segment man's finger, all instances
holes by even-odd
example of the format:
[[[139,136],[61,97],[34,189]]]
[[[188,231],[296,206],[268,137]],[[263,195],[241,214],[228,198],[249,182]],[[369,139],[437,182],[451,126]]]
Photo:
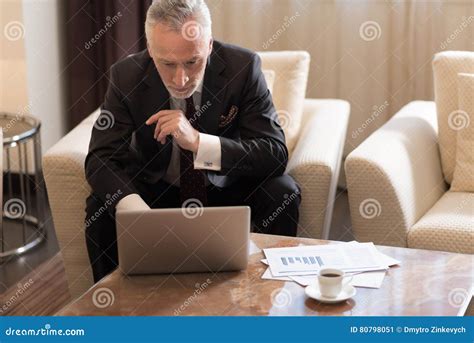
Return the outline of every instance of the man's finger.
[[[149,117],[145,123],[147,124],[145,125],[150,125],[158,121],[160,118],[170,116],[176,116],[181,114],[183,112],[179,110],[162,110],[153,115]]]
[[[176,118],[174,119],[169,121],[160,126],[160,130],[156,133],[155,139],[160,140],[161,137],[165,136],[170,134],[170,132],[173,133],[174,131],[179,129],[179,126],[180,118]],[[168,130],[165,133],[164,130]]]
[[[175,136],[175,132],[178,131],[179,127],[179,119],[177,119],[169,122],[161,127],[161,131],[157,138],[159,140],[164,137],[166,138],[167,135],[171,135],[172,134],[174,138]]]
[[[163,128],[160,134],[157,138],[158,142],[159,140],[161,144],[165,144],[166,140],[166,137],[173,134],[175,130],[175,127],[172,125],[170,125],[165,128]]]
[[[165,137],[170,134],[174,134],[178,127],[179,120],[174,120],[176,121],[170,121],[161,127],[160,133],[156,136],[156,139],[160,141],[167,138]]]
[[[179,116],[171,114],[166,116],[158,118],[158,120],[155,129],[154,136],[155,140],[163,126],[163,125],[173,120],[179,119]]]

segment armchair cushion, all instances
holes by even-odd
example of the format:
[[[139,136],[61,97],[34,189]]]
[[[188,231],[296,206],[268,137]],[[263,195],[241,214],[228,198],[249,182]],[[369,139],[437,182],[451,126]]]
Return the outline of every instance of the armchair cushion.
[[[343,100],[327,99],[306,99],[304,105],[303,128],[296,146],[288,164],[287,171],[297,181],[301,188],[302,201],[300,207],[300,214],[298,230],[298,235],[308,237],[327,237],[332,211],[332,206],[336,190],[344,142],[349,119],[350,107],[349,103]]]
[[[275,72],[272,70],[268,70],[262,70],[262,72],[266,81],[268,89],[272,94],[273,91],[273,87],[275,79]]]
[[[444,194],[441,198],[411,229],[408,234],[408,246],[412,248],[417,248],[469,254],[474,254],[474,228],[473,224],[474,210],[474,193],[460,192],[450,192]]]
[[[301,123],[308,76],[309,71],[310,57],[309,53],[302,51],[280,51],[276,52],[259,52],[262,62],[262,69],[274,70],[275,74],[272,96],[279,120],[280,124],[284,130],[288,149],[291,152],[295,146],[298,139]]]
[[[351,215],[354,233],[358,241],[372,241],[377,244],[400,246],[406,246],[406,236],[409,230],[433,205],[446,190],[440,164],[436,127],[436,110],[433,102],[415,101],[406,105],[391,119],[354,150],[346,159],[345,164]]]
[[[91,191],[85,178],[84,163],[87,152],[94,120],[99,115],[97,110],[50,148],[43,158],[43,168],[54,225],[65,267],[70,293],[73,299],[84,293],[93,283],[92,273],[89,262],[85,240],[85,202]]]
[[[459,106],[459,111],[456,115],[458,116],[458,127],[456,153],[456,162],[453,180],[451,190],[455,191],[474,192],[474,105],[474,74],[459,74],[458,80]]]
[[[436,54],[433,61],[435,99],[438,118],[439,136],[439,143],[444,177],[447,183],[451,184],[455,167],[456,143],[457,130],[452,128],[456,126],[455,119],[456,113],[458,110],[458,87],[457,85],[458,73],[474,73],[474,52],[460,51],[447,51]]]

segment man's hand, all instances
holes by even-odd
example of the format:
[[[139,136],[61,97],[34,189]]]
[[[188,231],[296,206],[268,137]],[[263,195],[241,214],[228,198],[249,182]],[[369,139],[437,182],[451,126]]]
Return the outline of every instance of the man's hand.
[[[176,142],[182,149],[188,150],[197,153],[199,142],[199,132],[195,129],[192,126],[181,110],[162,110],[150,117],[146,122],[147,126],[156,123],[154,134],[154,138],[162,144],[165,144],[167,135],[173,135]]]

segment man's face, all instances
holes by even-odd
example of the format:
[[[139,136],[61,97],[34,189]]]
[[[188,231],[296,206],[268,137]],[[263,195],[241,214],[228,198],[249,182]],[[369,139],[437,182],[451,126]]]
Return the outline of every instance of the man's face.
[[[212,50],[212,38],[208,37],[204,34],[194,40],[187,39],[181,32],[177,32],[165,25],[159,23],[153,29],[149,38],[150,40],[147,45],[149,53],[153,60],[161,78],[165,86],[172,97],[182,99],[190,97],[196,90],[204,76],[207,60]]]

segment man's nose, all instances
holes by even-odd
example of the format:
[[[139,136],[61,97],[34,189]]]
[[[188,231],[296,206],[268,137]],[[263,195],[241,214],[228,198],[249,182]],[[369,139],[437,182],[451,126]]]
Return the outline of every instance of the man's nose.
[[[179,65],[176,69],[175,75],[174,76],[173,81],[176,86],[180,88],[184,87],[186,83],[187,83],[189,79],[184,68],[180,66]]]

